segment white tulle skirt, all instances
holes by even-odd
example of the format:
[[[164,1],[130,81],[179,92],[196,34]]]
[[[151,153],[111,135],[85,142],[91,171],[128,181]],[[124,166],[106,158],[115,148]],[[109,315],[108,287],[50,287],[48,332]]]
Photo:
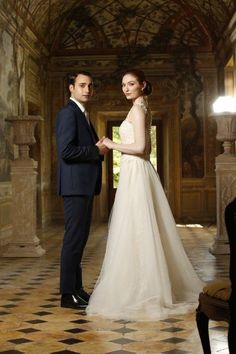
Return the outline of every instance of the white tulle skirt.
[[[122,155],[120,178],[110,221],[106,252],[101,272],[86,310],[88,315],[101,315],[109,319],[140,320],[152,320],[161,319],[178,314],[183,314],[196,308],[198,296],[203,284],[197,276],[185,252],[178,234],[173,216],[158,176],[150,162],[136,156]]]

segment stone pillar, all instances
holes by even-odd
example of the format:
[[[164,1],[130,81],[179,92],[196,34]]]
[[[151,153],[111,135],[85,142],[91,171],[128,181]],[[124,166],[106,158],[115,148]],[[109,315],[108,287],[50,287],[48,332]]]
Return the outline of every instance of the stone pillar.
[[[7,249],[3,255],[3,257],[40,257],[46,252],[40,245],[40,241],[36,234],[36,228],[37,224],[36,219],[36,197],[37,175],[37,162],[29,157],[29,146],[35,143],[34,133],[35,127],[38,121],[43,120],[38,116],[21,116],[7,119],[7,121],[12,122],[14,133],[14,143],[19,146],[19,157],[11,163],[12,198],[13,201],[12,206],[13,233]]]
[[[216,194],[217,216],[217,234],[213,245],[210,250],[211,253],[216,254],[229,254],[229,245],[227,232],[225,227],[224,214],[225,208],[236,196],[236,156],[230,155],[226,155],[222,154],[216,157]]]
[[[216,157],[216,194],[217,216],[217,234],[213,244],[209,251],[213,254],[230,254],[229,248],[228,237],[225,226],[224,216],[225,208],[236,196],[236,158],[235,151],[236,129],[236,113],[222,113],[220,114],[214,114],[217,124],[217,134],[216,138],[223,143],[224,152]]]

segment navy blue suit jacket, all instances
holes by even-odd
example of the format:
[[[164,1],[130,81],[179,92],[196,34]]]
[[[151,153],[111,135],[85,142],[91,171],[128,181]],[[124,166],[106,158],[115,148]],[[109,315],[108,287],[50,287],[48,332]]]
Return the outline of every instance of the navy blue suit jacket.
[[[95,145],[98,140],[97,135],[92,125],[89,125],[84,114],[75,102],[69,99],[69,102],[58,112],[56,123],[56,136],[58,156],[58,194],[63,196],[80,195],[88,195],[99,194],[101,189],[101,161],[103,158],[99,153],[99,148]]]

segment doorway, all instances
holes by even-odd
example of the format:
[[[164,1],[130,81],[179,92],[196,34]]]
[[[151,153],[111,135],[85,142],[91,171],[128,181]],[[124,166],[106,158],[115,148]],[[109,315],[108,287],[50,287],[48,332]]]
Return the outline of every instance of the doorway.
[[[163,182],[163,158],[162,160],[163,152],[163,134],[162,119],[153,119],[152,122],[151,134],[151,138],[152,152],[151,150],[150,160],[160,177],[162,184]],[[107,164],[108,176],[108,210],[110,214],[112,206],[114,202],[115,195],[119,180],[120,166],[120,161],[121,153],[112,149],[112,152],[108,154]],[[107,136],[114,141],[118,143],[120,142],[119,131],[119,127],[121,123],[121,120],[114,120],[110,121],[107,121]]]

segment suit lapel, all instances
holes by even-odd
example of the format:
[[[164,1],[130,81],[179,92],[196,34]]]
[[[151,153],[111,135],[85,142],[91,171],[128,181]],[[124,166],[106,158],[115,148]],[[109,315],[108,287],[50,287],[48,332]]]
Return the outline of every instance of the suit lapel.
[[[68,105],[72,105],[74,109],[75,109],[78,114],[79,117],[78,118],[84,125],[88,131],[91,137],[95,144],[98,140],[99,140],[96,133],[94,128],[91,123],[89,124],[85,115],[74,101],[70,100],[69,99]]]
[[[95,139],[95,141],[96,143],[99,139],[95,130],[91,122],[90,123],[91,130]]]

